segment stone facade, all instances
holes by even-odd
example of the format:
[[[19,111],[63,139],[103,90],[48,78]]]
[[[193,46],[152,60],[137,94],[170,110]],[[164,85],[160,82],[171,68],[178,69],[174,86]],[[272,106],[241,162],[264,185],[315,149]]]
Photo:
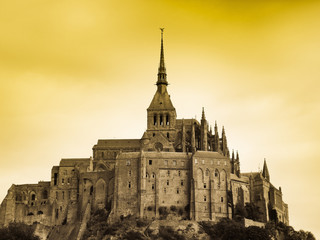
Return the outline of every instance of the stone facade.
[[[30,224],[37,222],[50,226],[81,222],[88,217],[89,213],[98,209],[105,208],[110,212],[109,221],[114,221],[123,216],[132,215],[143,218],[162,218],[165,212],[174,212],[176,216],[182,219],[217,221],[222,218],[232,218],[236,204],[255,203],[260,209],[263,222],[276,218],[288,225],[288,206],[283,202],[281,189],[276,189],[270,182],[270,177],[266,163],[262,172],[252,173],[241,173],[239,155],[229,151],[226,134],[224,129],[219,137],[217,124],[211,129],[206,119],[204,109],[200,122],[195,119],[177,119],[177,115],[167,90],[168,83],[164,61],[163,38],[161,37],[160,67],[158,71],[157,90],[147,110],[147,128],[141,139],[99,140],[93,147],[93,157],[82,159],[61,159],[59,166],[52,167],[51,176],[51,181],[36,184],[12,185],[0,208],[0,225],[6,225],[13,221]]]

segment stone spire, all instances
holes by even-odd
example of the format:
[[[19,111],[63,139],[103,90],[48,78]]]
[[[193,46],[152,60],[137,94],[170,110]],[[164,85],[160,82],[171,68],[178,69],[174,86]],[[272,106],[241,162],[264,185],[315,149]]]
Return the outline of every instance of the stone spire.
[[[207,119],[205,118],[205,114],[204,107],[202,107],[202,120],[203,120]]]
[[[266,159],[264,159],[264,163],[263,168],[262,175],[266,180],[270,181],[270,177],[269,172],[267,166]]]
[[[164,28],[160,28],[161,32],[161,47],[160,58],[160,62],[158,70],[158,80],[156,84],[159,86],[160,85],[168,85],[167,78],[166,70],[165,66],[164,57],[163,37],[163,34]]]

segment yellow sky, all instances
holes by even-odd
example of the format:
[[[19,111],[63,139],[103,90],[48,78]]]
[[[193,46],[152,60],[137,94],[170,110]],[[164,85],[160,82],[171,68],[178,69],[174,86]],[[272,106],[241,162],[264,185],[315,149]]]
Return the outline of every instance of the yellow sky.
[[[179,118],[200,117],[201,108],[205,106],[207,119],[212,125],[216,119],[220,127],[225,126],[230,149],[239,150],[242,171],[256,171],[262,167],[263,158],[267,158],[271,179],[275,186],[282,186],[285,201],[289,204],[290,223],[297,229],[311,230],[319,239],[320,235],[320,225],[317,217],[320,213],[319,165],[320,121],[319,71],[320,49],[320,1],[210,1],[206,0],[162,1],[104,1],[21,1],[0,1],[0,153],[1,159],[0,180],[1,184],[0,199],[4,198],[6,191],[12,183],[34,183],[40,180],[49,180],[51,167],[58,164],[62,157],[87,157],[91,155],[91,148],[99,138],[140,138],[146,127],[146,110],[154,93],[160,48],[160,36],[159,27],[165,27],[165,55],[170,93]]]

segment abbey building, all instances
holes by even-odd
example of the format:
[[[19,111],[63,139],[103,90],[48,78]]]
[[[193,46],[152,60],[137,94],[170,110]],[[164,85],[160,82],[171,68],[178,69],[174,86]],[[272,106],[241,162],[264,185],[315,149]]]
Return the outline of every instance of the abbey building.
[[[61,159],[59,166],[54,166],[51,171],[51,181],[36,184],[12,185],[0,207],[0,225],[7,225],[13,221],[30,224],[37,222],[47,226],[85,222],[93,211],[104,208],[110,212],[108,221],[115,221],[121,217],[131,215],[142,218],[163,218],[171,212],[182,219],[217,221],[222,218],[233,218],[237,213],[237,209],[251,203],[259,208],[259,222],[266,222],[270,220],[281,221],[288,225],[288,205],[283,202],[281,188],[278,189],[272,185],[266,161],[262,172],[241,173],[239,155],[229,151],[226,134],[224,128],[220,134],[216,123],[213,129],[210,129],[203,110],[200,122],[194,119],[177,119],[176,110],[167,91],[168,84],[164,58],[163,36],[161,35],[160,63],[156,82],[157,88],[153,98],[147,110],[147,129],[142,135],[141,139],[98,140],[97,144],[93,146],[93,157],[87,158]]]

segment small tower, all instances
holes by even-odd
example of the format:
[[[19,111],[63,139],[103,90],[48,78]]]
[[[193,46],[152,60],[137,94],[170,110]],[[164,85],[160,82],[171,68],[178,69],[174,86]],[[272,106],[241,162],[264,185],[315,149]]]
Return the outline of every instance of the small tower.
[[[263,168],[262,175],[266,180],[270,182],[270,177],[266,161],[266,159],[264,159],[264,163]]]
[[[205,116],[204,108],[202,108],[202,112],[201,125],[201,150],[206,151],[207,151],[208,147],[207,132],[208,126]]]
[[[157,75],[158,79],[156,83],[157,87],[157,90],[152,100],[150,105],[147,110],[147,132],[155,134],[160,132],[169,139],[174,139],[175,128],[176,118],[176,111],[172,103],[169,95],[167,91],[167,84],[168,86],[166,70],[164,60],[163,34],[163,28],[161,28],[161,43],[160,58],[160,62]]]

